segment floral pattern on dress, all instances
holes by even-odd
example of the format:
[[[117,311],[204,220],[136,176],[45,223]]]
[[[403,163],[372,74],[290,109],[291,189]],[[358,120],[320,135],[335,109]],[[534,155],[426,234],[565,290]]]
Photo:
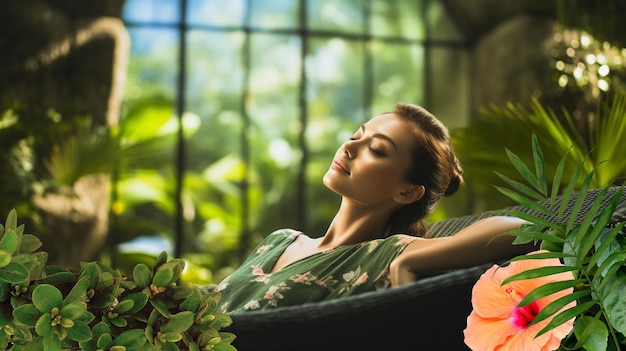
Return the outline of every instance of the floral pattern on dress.
[[[404,235],[393,235],[384,239],[378,239],[352,245],[345,245],[320,252],[303,258],[292,263],[280,270],[272,272],[273,267],[284,251],[302,232],[286,229],[277,231],[265,238],[237,270],[219,284],[217,290],[223,293],[217,310],[224,313],[233,313],[301,304],[307,302],[314,302],[343,297],[387,288],[391,285],[389,271],[389,265],[415,237]]]
[[[270,306],[277,307],[278,305],[278,301],[284,298],[283,292],[284,292],[290,289],[284,281],[276,285],[270,286],[264,296]]]

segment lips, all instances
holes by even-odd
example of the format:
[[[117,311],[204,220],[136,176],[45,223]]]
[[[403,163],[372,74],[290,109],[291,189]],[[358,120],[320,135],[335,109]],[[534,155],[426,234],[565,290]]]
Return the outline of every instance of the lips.
[[[345,173],[350,174],[349,170],[348,170],[344,164],[337,160],[334,160],[332,164],[331,163],[331,168],[337,170],[341,171]]]

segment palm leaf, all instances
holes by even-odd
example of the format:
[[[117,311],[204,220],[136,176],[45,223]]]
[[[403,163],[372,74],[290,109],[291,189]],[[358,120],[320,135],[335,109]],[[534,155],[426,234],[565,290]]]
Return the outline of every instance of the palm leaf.
[[[506,262],[511,262],[525,260],[531,260],[535,259],[539,260],[544,259],[559,258],[574,257],[574,255],[566,253],[558,252],[543,252],[539,253],[534,253],[531,255],[518,256],[511,259]]]
[[[563,243],[562,252],[551,252],[514,257],[510,262],[526,259],[560,258],[564,261],[564,266],[550,266],[531,269],[506,278],[501,285],[517,280],[532,279],[570,271],[576,275],[574,279],[547,283],[531,291],[518,305],[520,307],[565,289],[580,286],[584,288],[562,297],[545,306],[533,320],[533,324],[551,317],[550,322],[536,335],[539,336],[578,316],[582,316],[595,306],[600,306],[600,315],[621,322],[613,311],[608,311],[604,301],[610,296],[613,305],[617,304],[616,289],[623,288],[624,276],[615,277],[622,266],[626,252],[622,249],[616,249],[613,243],[624,223],[610,230],[605,229],[622,197],[623,187],[605,203],[609,187],[601,188],[591,205],[587,204],[596,170],[585,171],[585,164],[581,161],[573,173],[560,197],[560,202],[556,218],[544,219],[538,215],[526,214],[518,210],[506,212],[529,221],[542,230],[538,231],[526,226],[506,234],[522,237],[522,241],[535,240]],[[525,188],[514,180],[502,177],[514,190],[496,187],[502,193],[527,209],[549,216],[553,214],[551,209],[558,198],[554,183],[548,204],[533,202],[535,192]],[[541,193],[542,179],[546,179],[541,150],[533,133],[533,160],[537,175],[530,175],[530,168],[521,164],[521,159],[508,151],[509,158],[520,176]],[[561,181],[565,163],[565,156],[560,161],[552,182]],[[579,301],[578,305],[562,311],[565,306],[574,301]],[[567,211],[569,212],[565,226],[561,224]],[[585,172],[582,183],[578,179]]]
[[[559,237],[550,233],[546,233],[537,231],[515,230],[504,233],[503,235],[507,235],[538,240],[545,241],[562,244],[566,242],[564,238]],[[539,254],[532,254],[534,255],[522,256],[518,256],[511,260],[519,260],[530,259]],[[553,255],[560,255],[561,253],[550,252],[551,258],[557,258]]]
[[[564,265],[560,266],[549,266],[530,269],[526,271],[515,274],[503,280],[502,285],[504,285],[510,282],[518,280],[533,279],[566,272],[576,271],[582,268],[579,266],[567,266]]]
[[[545,164],[545,160],[537,139],[536,134],[532,132],[532,149],[533,157],[535,165],[536,177],[539,192],[545,196],[547,195],[548,182]]]
[[[539,181],[534,174],[530,169],[517,155],[512,152],[507,148],[506,153],[508,157],[513,165],[523,178],[538,190],[541,191],[541,185]]]
[[[544,307],[537,315],[530,324],[531,325],[538,323],[554,315],[560,311],[566,306],[572,302],[576,301],[591,294],[591,292],[588,288],[583,290],[575,291],[571,294],[568,294],[557,299],[553,301]],[[577,305],[573,308],[577,308],[577,312],[584,313],[588,310]],[[557,327],[558,325],[553,326]]]
[[[507,176],[501,173],[496,171],[495,173],[503,180],[512,187],[518,191],[522,193],[528,197],[532,198],[537,201],[546,201],[546,196],[536,191],[522,183],[514,180]]]
[[[553,213],[541,205],[536,202],[525,197],[516,192],[506,188],[498,186],[493,186],[504,195],[510,198],[515,201],[519,204],[523,205],[531,209],[549,215]]]
[[[573,280],[559,281],[548,283],[534,289],[525,296],[518,304],[519,307],[524,306],[529,304],[539,299],[550,295],[554,293],[559,292],[566,289],[575,287],[586,282],[586,279],[571,279]]]
[[[537,337],[559,326],[576,317],[585,313],[592,307],[596,305],[596,301],[589,301],[582,304],[566,310],[562,312],[557,315],[542,329],[537,333]]]

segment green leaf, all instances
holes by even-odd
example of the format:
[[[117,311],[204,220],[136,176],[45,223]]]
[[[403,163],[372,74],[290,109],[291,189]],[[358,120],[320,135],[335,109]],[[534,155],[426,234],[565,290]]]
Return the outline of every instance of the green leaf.
[[[536,177],[538,185],[538,189],[544,196],[547,195],[548,183],[544,157],[538,142],[537,135],[533,132],[531,137],[532,141],[532,148],[534,163],[535,163]]]
[[[18,284],[28,279],[30,275],[30,273],[26,267],[22,264],[12,262],[7,265],[1,268],[0,269],[0,280],[5,282],[14,284]]]
[[[607,318],[614,329],[623,335],[626,335],[626,282],[623,276],[621,276],[617,279],[613,277],[616,281],[615,288],[611,289],[610,293],[603,299],[603,306],[606,312]]]
[[[67,336],[71,339],[77,341],[87,341],[91,339],[93,334],[91,328],[85,323],[81,321],[74,321],[74,325],[71,328],[67,329]]]
[[[41,284],[36,287],[33,291],[32,297],[33,303],[38,310],[45,313],[50,312],[52,308],[56,307],[60,309],[62,307],[63,299],[61,292],[54,286],[47,284]]]
[[[80,279],[85,278],[87,285],[86,289],[96,289],[97,285],[99,281],[99,276],[101,271],[97,263],[93,262],[89,262],[81,267],[79,274]]]
[[[118,316],[118,317],[111,319],[110,318],[111,325],[112,323],[115,327],[122,328],[126,327],[128,324],[127,320],[125,318],[121,317]]]
[[[587,296],[591,294],[591,291],[588,289],[576,291],[571,294],[563,296],[551,302],[542,309],[533,320],[530,325],[535,324],[548,318],[558,312],[570,303],[579,299]]]
[[[194,312],[190,311],[185,311],[172,315],[169,321],[159,328],[162,333],[182,333],[186,331],[192,326],[194,322],[195,316]]]
[[[551,200],[550,204],[553,205],[554,203],[553,199],[556,199],[559,190],[559,186],[562,178],[565,165],[568,159],[569,152],[572,148],[570,147],[560,160],[555,172],[552,182]]]
[[[54,285],[56,286],[67,283],[71,283],[76,281],[76,275],[71,272],[66,271],[62,272],[57,272],[53,274],[47,276],[41,279],[38,283],[45,284]]]
[[[545,201],[546,199],[544,195],[534,190],[526,185],[522,183],[512,179],[505,175],[499,172],[495,171],[494,173],[508,184],[514,189],[519,192],[537,201]]]
[[[547,215],[551,215],[552,212],[536,202],[525,197],[521,195],[516,192],[506,188],[494,185],[494,187],[501,193],[514,201],[519,204],[524,206],[528,208]]]
[[[169,267],[160,267],[156,272],[153,278],[152,283],[158,287],[164,287],[169,285],[173,283],[172,278],[174,277],[174,273],[172,269]]]
[[[194,289],[191,295],[183,301],[180,305],[180,309],[186,311],[197,311],[202,301],[201,291],[197,288],[195,289]]]
[[[535,224],[541,226],[545,228],[554,228],[555,224],[543,218],[535,216],[526,212],[512,209],[508,210],[502,211],[503,214],[505,214],[523,219]],[[547,215],[551,215],[551,213]]]
[[[13,315],[18,322],[26,326],[30,327],[34,327],[42,314],[33,304],[26,304],[16,308],[13,312]]]
[[[582,304],[576,306],[570,309],[568,309],[558,314],[542,329],[537,333],[537,337],[542,335],[547,332],[559,326],[576,317],[585,313],[592,307],[596,305],[596,301],[589,301]]]
[[[8,251],[4,250],[0,250],[0,268],[7,266],[11,261],[12,257],[12,254]]]
[[[82,302],[74,302],[63,306],[60,310],[60,312],[61,316],[74,320],[79,318],[80,317],[86,312],[87,312],[87,307],[86,303]]]
[[[534,289],[530,292],[519,302],[518,306],[524,306],[532,302],[557,292],[561,291],[565,289],[572,288],[580,284],[587,282],[587,279],[572,279],[574,280],[559,281],[547,283]]]
[[[149,267],[143,263],[139,263],[134,267],[133,272],[133,279],[141,289],[149,286],[152,280],[152,273]]]
[[[121,301],[120,301],[116,307],[115,305],[114,311],[121,314],[125,313],[131,310],[134,306],[135,302],[131,299],[125,299]]]
[[[164,302],[160,300],[152,299],[149,300],[151,304],[155,309],[157,311],[162,315],[167,318],[170,318],[171,314],[171,313]]]
[[[168,283],[168,285],[178,280],[180,275],[180,274],[184,268],[185,264],[185,261],[181,259],[173,259],[161,265],[157,270],[157,272],[160,270],[167,269],[171,269],[173,273],[173,275],[170,279],[170,283]]]
[[[167,262],[167,253],[166,251],[162,251],[157,257],[153,268],[154,272],[162,265]]]
[[[122,346],[126,346],[128,349],[133,350],[135,349],[138,350],[145,344],[146,344],[147,340],[142,329],[131,329],[123,332],[116,337],[113,342],[113,345]]]
[[[504,285],[510,282],[518,280],[532,279],[551,275],[566,272],[575,271],[580,269],[580,267],[572,266],[545,266],[547,267],[542,267],[528,270],[511,276],[507,278],[503,281],[501,285]]]
[[[14,230],[9,229],[0,240],[0,251],[6,251],[10,253],[11,254],[17,253],[18,245],[18,240],[17,235]]]
[[[111,334],[106,333],[108,334],[103,334],[99,337],[97,341],[96,346],[101,349],[109,349],[113,342],[113,339],[111,335]]]
[[[505,148],[506,153],[509,159],[513,165],[523,178],[529,183],[536,189],[540,191],[541,190],[541,186],[533,173],[521,159],[507,148]]]
[[[620,249],[620,245],[614,240],[620,232],[623,227],[626,226],[626,222],[622,222],[614,228],[608,231],[604,231],[604,235],[598,238],[595,245],[596,247],[596,252],[590,259],[588,265],[590,266],[603,265],[603,261],[607,256],[612,255],[618,250]]]
[[[41,241],[37,236],[30,234],[25,234],[22,236],[21,245],[20,243],[19,253],[32,253],[34,252],[42,246],[42,242]]]
[[[17,226],[17,213],[15,209],[12,209],[7,216],[4,228],[6,229],[4,230],[15,229]]]
[[[46,351],[61,351],[62,342],[61,341],[57,335],[51,332],[50,332],[43,335],[43,350]]]
[[[575,322],[574,327],[574,333],[579,341],[577,344],[577,349],[581,347],[588,351],[606,351],[607,349],[608,329],[604,323],[595,318],[587,316],[579,316]]]
[[[137,293],[132,293],[127,296],[126,296],[125,300],[132,300],[133,302],[133,307],[129,310],[127,312],[128,316],[136,313],[142,309],[146,304],[147,303],[149,298],[148,294],[147,294],[143,292],[135,292]]]
[[[67,295],[64,300],[64,304],[68,304],[76,302],[86,302],[87,298],[86,294],[89,283],[89,277],[82,276]]]
[[[536,253],[524,255],[517,256],[509,260],[508,262],[520,261],[529,260],[539,260],[556,258],[558,259],[568,257],[575,257],[574,255],[566,253],[558,252],[542,252],[540,253]]]
[[[503,234],[506,235],[513,235],[513,236],[526,238],[543,241],[558,243],[565,243],[565,239],[559,237],[550,233],[546,233],[533,231],[518,230],[514,230]],[[519,257],[524,257],[523,255]]]
[[[45,337],[45,335],[50,334],[53,332],[51,324],[52,320],[50,313],[43,313],[37,321],[35,325],[35,329],[36,333],[40,335]]]
[[[213,350],[216,351],[237,351],[237,349],[233,346],[229,344],[225,344],[221,343],[213,346]]]
[[[562,218],[563,215],[569,204],[571,197],[573,194],[581,172],[582,172],[584,165],[582,161],[577,167],[573,173],[566,187],[561,195],[561,200],[558,211],[558,218]]]

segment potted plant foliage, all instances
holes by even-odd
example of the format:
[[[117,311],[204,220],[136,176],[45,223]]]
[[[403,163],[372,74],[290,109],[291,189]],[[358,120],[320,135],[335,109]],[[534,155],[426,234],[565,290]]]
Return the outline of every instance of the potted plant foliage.
[[[16,211],[12,210],[8,215],[5,224],[0,226],[0,327],[0,348],[19,351],[34,350],[56,351],[65,350],[109,351],[156,350],[207,350],[230,351],[236,350],[231,344],[235,337],[232,333],[219,332],[221,328],[233,323],[228,315],[215,312],[221,294],[214,292],[202,292],[199,287],[176,284],[185,265],[182,259],[168,259],[166,252],[161,253],[152,267],[142,263],[135,266],[131,277],[125,277],[119,271],[99,262],[84,262],[79,269],[70,269],[47,264],[47,252],[38,251],[42,242],[34,235],[24,233],[24,225],[18,225]]]

